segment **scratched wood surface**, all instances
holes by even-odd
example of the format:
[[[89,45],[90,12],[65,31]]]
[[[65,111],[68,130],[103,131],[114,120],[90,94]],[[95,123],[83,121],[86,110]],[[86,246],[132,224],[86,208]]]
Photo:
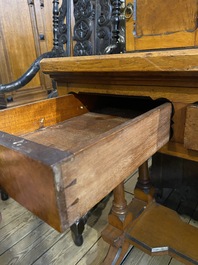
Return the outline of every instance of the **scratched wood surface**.
[[[95,213],[89,218],[84,234],[84,244],[80,247],[76,247],[72,240],[70,230],[68,230],[64,233],[60,234],[48,226],[17,203],[11,199],[7,201],[0,201],[0,209],[3,218],[0,227],[0,238],[1,242],[0,247],[0,264],[3,265],[13,264],[18,265],[39,265],[43,264],[72,265],[100,265],[108,249],[108,245],[102,240],[100,234],[107,223],[107,216],[111,206],[112,200],[112,196],[105,205],[99,205]],[[132,246],[132,250],[123,265],[181,265],[183,264],[171,258],[167,255],[158,257],[152,257]],[[137,172],[125,182],[125,192],[128,203],[133,196],[133,191],[137,176]],[[165,201],[168,206],[172,205],[175,209],[182,206],[181,201],[179,196],[174,196],[175,192],[170,192]],[[198,227],[198,222],[183,214],[182,219]],[[194,213],[196,212],[196,208],[194,208]]]
[[[70,57],[47,59],[43,59],[41,62],[41,69],[44,73],[71,72],[69,73],[76,72],[76,73],[83,72],[112,72],[116,71],[117,72],[148,71],[152,72],[157,71],[197,71],[197,67],[198,49],[182,49],[180,50],[170,50],[164,51],[144,52],[130,53],[111,55],[100,55],[94,56],[74,57]]]

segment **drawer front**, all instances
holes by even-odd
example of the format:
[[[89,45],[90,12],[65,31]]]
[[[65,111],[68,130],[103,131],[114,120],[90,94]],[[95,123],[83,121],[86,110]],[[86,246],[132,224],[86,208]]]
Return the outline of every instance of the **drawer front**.
[[[170,103],[154,106],[150,106],[143,111],[138,110],[132,111],[136,103],[121,98],[121,107],[116,96],[114,100],[102,98],[102,105],[106,101],[106,106],[90,112],[80,113],[69,118],[64,115],[70,104],[66,104],[63,111],[64,121],[32,132],[21,137],[15,136],[4,132],[0,133],[0,185],[16,200],[53,227],[59,231],[63,231],[88,211],[125,179],[138,167],[169,141],[170,120],[172,108]],[[74,102],[82,100],[81,106],[89,106],[84,97],[80,99],[73,96],[68,97]],[[50,106],[51,101],[44,103]],[[125,110],[125,105],[131,108]]]
[[[188,149],[198,151],[198,105],[196,104],[191,104],[191,105],[187,107],[186,118],[185,126],[184,139],[184,146]]]

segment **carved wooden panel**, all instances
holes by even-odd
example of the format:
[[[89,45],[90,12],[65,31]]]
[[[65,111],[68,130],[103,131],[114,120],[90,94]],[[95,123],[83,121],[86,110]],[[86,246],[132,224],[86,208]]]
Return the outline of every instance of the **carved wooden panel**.
[[[134,13],[132,17],[126,21],[127,33],[127,50],[133,50],[167,48],[173,48],[191,46],[195,46],[197,43],[196,33],[197,31],[197,19],[198,5],[196,0],[174,0],[176,1],[168,0],[164,1],[160,0],[152,0],[148,1],[142,0],[130,1],[132,0],[127,0],[127,3],[132,2],[134,6]]]
[[[0,76],[2,76],[2,83],[13,81],[18,78],[23,74],[36,58],[36,51],[35,47],[34,38],[28,6],[27,1],[23,0],[16,0],[11,3],[8,1],[4,1],[0,0],[0,21],[4,46],[3,49],[3,54],[6,56],[2,56],[6,59],[2,62],[6,64],[1,68],[10,70],[10,73],[6,73],[6,79],[4,79],[4,71],[0,72]],[[39,77],[37,77],[26,87],[40,87],[40,82]]]

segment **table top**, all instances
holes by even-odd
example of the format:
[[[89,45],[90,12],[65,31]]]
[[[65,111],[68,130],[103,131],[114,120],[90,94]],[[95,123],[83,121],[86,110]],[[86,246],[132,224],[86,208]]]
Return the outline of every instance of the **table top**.
[[[117,54],[105,55],[84,56],[80,57],[67,57],[57,58],[43,59],[41,62],[41,70],[45,73],[77,73],[98,72],[102,73],[109,72],[133,72],[137,71],[146,72],[161,72],[165,71],[172,72],[196,72],[198,69],[198,49],[179,49],[173,50],[152,51]]]

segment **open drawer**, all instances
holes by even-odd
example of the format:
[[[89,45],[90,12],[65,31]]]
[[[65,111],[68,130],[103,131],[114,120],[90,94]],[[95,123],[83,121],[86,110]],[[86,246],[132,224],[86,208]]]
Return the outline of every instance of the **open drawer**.
[[[0,184],[10,196],[57,230],[62,232],[82,216],[110,192],[134,171],[139,166],[150,157],[169,140],[171,109],[171,103],[162,103],[145,99],[89,95],[67,95],[65,96],[46,100],[35,103],[0,111]]]

